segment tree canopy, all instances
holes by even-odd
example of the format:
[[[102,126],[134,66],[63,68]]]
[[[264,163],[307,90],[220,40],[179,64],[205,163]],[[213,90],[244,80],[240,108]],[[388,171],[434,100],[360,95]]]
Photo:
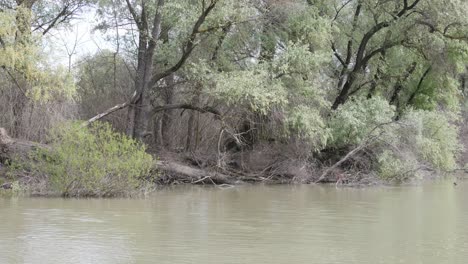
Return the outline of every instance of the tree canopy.
[[[156,151],[180,151],[216,156],[218,166],[222,165],[223,157],[235,157],[235,150],[248,151],[263,144],[275,144],[284,150],[295,144],[302,149],[294,155],[310,164],[328,164],[347,157],[345,150],[358,149],[369,162],[370,166],[342,163],[348,169],[380,171],[387,178],[408,171],[416,171],[422,164],[441,170],[452,170],[461,151],[458,141],[458,122],[464,118],[468,55],[468,1],[458,0],[243,0],[238,1],[216,0],[101,0],[96,2],[85,0],[9,1],[0,1],[0,64],[5,74],[3,81],[15,84],[31,100],[54,102],[60,101],[74,106],[72,119],[85,119],[84,127],[102,118],[122,132],[147,144]],[[79,59],[74,71],[70,73],[47,65],[40,51],[41,36],[72,21],[85,7],[96,12],[94,31],[106,36],[112,49],[102,50]],[[18,114],[11,119],[26,119]]]

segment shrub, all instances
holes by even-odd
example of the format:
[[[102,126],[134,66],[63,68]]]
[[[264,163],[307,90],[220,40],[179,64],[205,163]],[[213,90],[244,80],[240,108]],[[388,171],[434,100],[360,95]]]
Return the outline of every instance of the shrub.
[[[392,121],[395,113],[395,108],[389,104],[386,100],[377,96],[370,99],[362,98],[356,98],[350,100],[340,107],[334,112],[329,124],[331,130],[332,138],[330,144],[336,147],[348,145],[358,144],[367,137],[371,135],[368,134],[378,126]],[[380,131],[374,131],[378,133]]]
[[[139,187],[141,183],[141,179],[149,173],[153,163],[152,157],[145,152],[145,146],[122,134],[113,131],[109,124],[101,123],[96,123],[87,128],[82,127],[77,123],[72,124],[65,124],[52,130],[50,134],[51,150],[46,153],[42,149],[34,153],[37,162],[34,166],[35,171],[48,176],[50,188],[65,196],[108,196],[125,195]]]
[[[411,155],[402,156],[392,151],[384,150],[378,157],[378,173],[380,177],[384,180],[388,182],[396,182],[400,183],[414,176],[418,169],[418,161],[411,157]]]
[[[305,139],[308,143],[309,141],[315,152],[321,148],[325,147],[330,134],[322,117],[320,113],[315,109],[311,107],[303,106],[297,106],[290,110],[286,118],[286,125],[288,126],[288,130],[298,135],[299,137]]]
[[[420,110],[407,110],[401,117],[400,121],[393,121],[395,110],[387,101],[379,97],[375,97],[371,99],[356,98],[339,107],[333,114],[329,123],[329,127],[332,135],[330,146],[341,147],[352,145],[357,145],[367,138],[374,135],[379,135],[368,148],[376,159],[375,167],[381,178],[387,181],[394,181],[401,182],[417,175],[419,168],[430,167],[440,171],[453,170],[456,166],[457,155],[462,151],[458,139],[458,129],[454,123],[455,119],[454,114],[448,112]]]
[[[410,110],[404,114],[399,122],[387,127],[387,132],[381,140],[384,144],[377,147],[379,150],[377,158],[378,162],[378,169],[380,177],[388,181],[403,181],[409,178],[414,177],[419,169],[428,166],[441,171],[453,170],[456,166],[456,159],[462,148],[461,147],[458,140],[458,129],[455,125],[451,123],[450,114],[441,112],[420,110]]]
[[[428,162],[437,169],[446,170],[450,170],[456,168],[456,159],[462,148],[458,140],[458,127],[452,123],[448,114],[434,111],[412,110],[403,116],[402,121],[404,130],[400,133],[406,135],[408,144],[414,144],[414,148],[421,159]]]

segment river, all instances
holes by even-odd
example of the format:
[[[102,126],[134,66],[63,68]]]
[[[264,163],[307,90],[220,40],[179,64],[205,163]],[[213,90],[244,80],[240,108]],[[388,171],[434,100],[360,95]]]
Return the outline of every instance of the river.
[[[281,186],[246,186],[223,189],[188,187],[162,190],[145,199],[69,199],[47,198],[0,198],[0,263],[74,263],[113,263],[198,263],[202,264],[237,263],[285,263],[370,263],[404,263],[415,264],[468,263],[468,182],[460,182],[455,187],[450,180],[416,186],[357,188],[337,188],[330,186],[285,185]]]

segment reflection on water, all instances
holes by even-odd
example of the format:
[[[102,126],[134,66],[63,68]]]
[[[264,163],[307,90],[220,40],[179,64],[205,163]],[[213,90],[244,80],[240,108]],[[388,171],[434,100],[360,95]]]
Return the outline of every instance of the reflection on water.
[[[456,188],[448,181],[423,186],[358,189],[317,186],[254,186],[225,189],[209,188],[182,188],[160,191],[151,198],[143,199],[85,199],[81,200],[32,198],[0,199],[0,263],[217,263],[411,263],[465,263],[468,259],[468,200],[468,183],[460,183]]]

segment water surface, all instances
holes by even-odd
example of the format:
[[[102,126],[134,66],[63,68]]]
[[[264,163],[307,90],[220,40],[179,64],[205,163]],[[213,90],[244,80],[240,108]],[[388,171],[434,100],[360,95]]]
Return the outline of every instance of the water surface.
[[[468,263],[468,183],[461,182],[455,187],[448,181],[418,186],[367,188],[363,189],[347,188],[337,189],[333,186],[246,186],[227,189],[213,188],[179,188],[160,191],[148,199],[61,199],[27,198],[0,199],[0,263],[97,263],[101,264],[112,263],[254,263],[369,263],[404,263],[415,264]]]

